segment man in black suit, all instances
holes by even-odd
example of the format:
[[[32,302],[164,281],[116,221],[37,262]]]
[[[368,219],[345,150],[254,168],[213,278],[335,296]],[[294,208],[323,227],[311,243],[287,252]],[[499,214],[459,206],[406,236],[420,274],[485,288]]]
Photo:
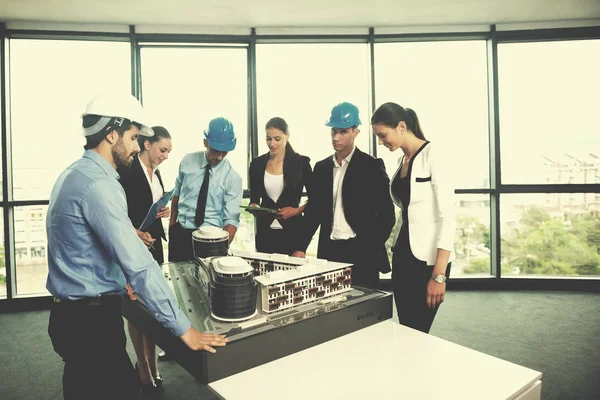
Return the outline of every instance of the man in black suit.
[[[350,103],[344,102],[333,107],[330,119],[325,125],[331,127],[331,138],[335,154],[315,164],[313,175],[313,187],[312,194],[305,209],[305,221],[301,246],[293,255],[303,257],[312,237],[320,225],[317,257],[333,261],[352,263],[352,282],[361,286],[376,287],[379,281],[379,272],[386,273],[391,270],[385,246],[395,222],[394,206],[389,194],[389,181],[383,161],[372,157],[356,148],[354,141],[359,132],[360,121],[358,108]]]

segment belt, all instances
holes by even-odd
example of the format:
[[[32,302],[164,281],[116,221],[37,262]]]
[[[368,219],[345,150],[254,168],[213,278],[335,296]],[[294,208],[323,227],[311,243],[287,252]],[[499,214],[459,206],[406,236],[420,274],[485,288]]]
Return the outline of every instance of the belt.
[[[61,299],[57,297],[53,297],[53,302],[68,305],[78,305],[82,306],[95,305],[95,306],[100,305],[116,304],[116,303],[120,302],[122,297],[118,295],[107,295],[103,296],[88,298],[84,298],[76,300],[71,300]]]

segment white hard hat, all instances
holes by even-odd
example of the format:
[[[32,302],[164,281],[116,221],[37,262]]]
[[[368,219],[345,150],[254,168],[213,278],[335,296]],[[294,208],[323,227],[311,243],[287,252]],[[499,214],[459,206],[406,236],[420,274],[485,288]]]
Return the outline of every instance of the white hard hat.
[[[141,125],[140,135],[151,137],[154,133],[150,126],[146,113],[139,101],[133,96],[129,94],[108,92],[98,94],[88,103],[85,111],[81,116],[82,118],[87,115],[97,115],[103,117],[97,123],[90,127],[84,128],[84,135],[87,136],[93,135],[101,130],[107,125],[111,118],[117,117],[124,118]]]

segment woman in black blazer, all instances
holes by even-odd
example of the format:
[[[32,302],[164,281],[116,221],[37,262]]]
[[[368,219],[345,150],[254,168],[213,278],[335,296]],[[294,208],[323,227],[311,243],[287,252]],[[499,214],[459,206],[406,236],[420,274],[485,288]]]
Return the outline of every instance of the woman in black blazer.
[[[126,193],[128,211],[128,215],[140,238],[146,244],[156,261],[160,264],[164,262],[164,257],[161,238],[166,240],[164,229],[160,218],[167,218],[171,215],[168,207],[164,208],[157,214],[157,218],[146,232],[140,232],[139,229],[153,203],[165,193],[164,186],[160,172],[157,168],[167,158],[172,148],[171,137],[169,133],[165,128],[158,126],[153,137],[139,136],[138,141],[141,151],[134,158],[130,168],[119,168],[118,172],[121,177],[120,181]]]
[[[286,254],[291,255],[296,249],[301,235],[304,206],[299,204],[304,188],[310,197],[312,171],[309,158],[298,154],[292,148],[289,142],[289,131],[287,123],[282,118],[276,117],[268,121],[266,125],[266,140],[269,148],[269,152],[252,160],[249,171],[249,180],[251,196],[250,200],[251,206],[259,206],[278,210],[279,214],[269,215],[255,214],[255,236],[256,250],[260,252]]]
[[[162,197],[165,192],[158,166],[167,159],[172,148],[171,137],[168,131],[164,127],[156,126],[152,128],[155,135],[151,137],[139,136],[138,141],[141,151],[134,158],[130,168],[119,168],[120,181],[126,194],[129,218],[134,226],[139,237],[146,245],[156,261],[161,265],[164,261],[162,242],[166,235],[160,218],[169,218],[171,210],[167,207],[160,210],[156,216],[157,218],[147,231],[141,233],[139,229],[153,203]],[[128,322],[129,333],[137,356],[137,363],[136,368],[139,372],[143,392],[148,393],[155,391],[163,384],[157,366],[155,344],[147,336],[139,332],[132,323]],[[130,297],[136,299],[130,288],[127,284]]]

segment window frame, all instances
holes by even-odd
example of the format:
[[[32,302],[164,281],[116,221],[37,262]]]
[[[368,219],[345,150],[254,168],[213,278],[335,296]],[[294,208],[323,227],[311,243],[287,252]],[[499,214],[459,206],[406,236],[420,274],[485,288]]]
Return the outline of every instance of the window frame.
[[[600,183],[590,184],[572,184],[506,185],[502,183],[500,171],[500,147],[498,79],[498,45],[504,43],[523,43],[541,41],[600,39],[600,26],[549,29],[497,30],[497,25],[489,25],[490,29],[473,32],[448,31],[414,34],[377,34],[377,28],[369,28],[368,34],[258,35],[253,27],[250,35],[149,34],[135,33],[135,26],[129,26],[129,33],[117,32],[95,32],[89,29],[78,31],[7,29],[6,23],[0,23],[0,98],[2,173],[2,196],[0,203],[3,214],[4,244],[7,298],[0,300],[0,308],[12,304],[22,308],[25,304],[48,305],[47,298],[20,298],[16,295],[14,225],[14,208],[32,205],[48,205],[48,199],[14,201],[12,197],[12,174],[10,118],[10,84],[7,80],[10,57],[10,39],[17,38],[87,40],[99,40],[129,42],[131,46],[131,92],[137,97],[141,96],[140,79],[140,42],[169,43],[185,46],[204,44],[215,45],[244,45],[248,46],[248,155],[248,162],[258,155],[258,140],[256,85],[256,43],[288,43],[367,42],[371,47],[371,113],[375,108],[373,47],[375,43],[413,41],[486,39],[488,55],[487,63],[490,153],[490,189],[461,188],[456,190],[456,194],[488,194],[490,198],[490,236],[492,251],[491,278],[468,278],[452,279],[448,286],[454,289],[532,289],[600,291],[600,281],[597,277],[587,278],[503,278],[499,267],[501,234],[499,226],[499,214],[501,195],[507,193],[600,193]],[[374,137],[368,150],[376,157],[376,141]],[[391,282],[387,280],[382,283],[382,288],[391,288]],[[250,197],[246,189],[244,197]]]

